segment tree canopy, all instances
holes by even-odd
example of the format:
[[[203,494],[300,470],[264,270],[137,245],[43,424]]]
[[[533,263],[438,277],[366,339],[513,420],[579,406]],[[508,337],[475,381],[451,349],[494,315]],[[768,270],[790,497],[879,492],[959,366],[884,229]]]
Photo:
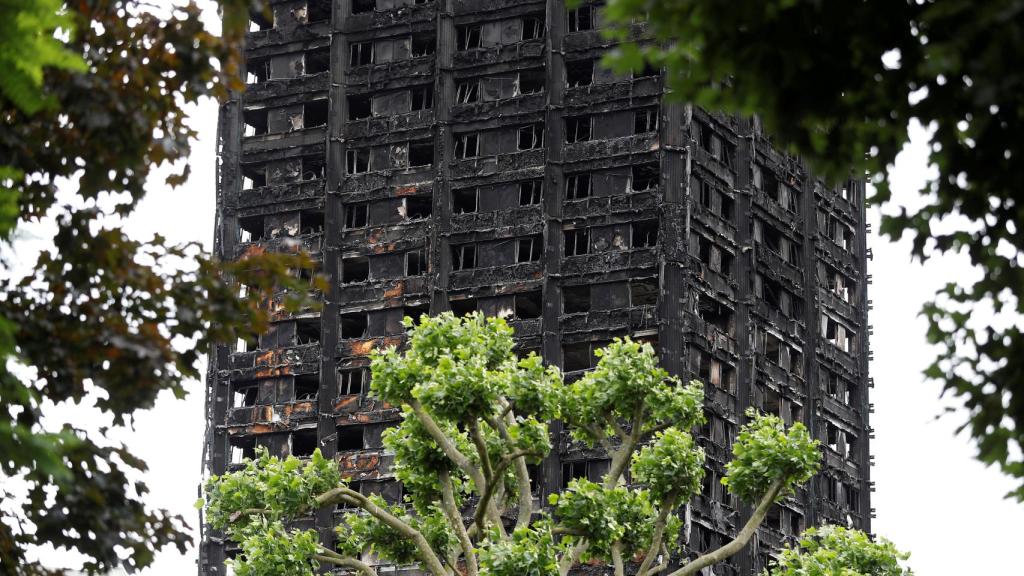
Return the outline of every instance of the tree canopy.
[[[375,567],[361,559],[367,551],[385,563],[417,563],[433,576],[564,576],[579,562],[596,561],[613,566],[616,576],[624,574],[690,576],[743,550],[771,508],[817,472],[822,454],[801,422],[787,427],[779,417],[750,411],[736,439],[723,483],[734,496],[754,507],[747,522],[730,543],[678,565],[682,507],[701,491],[705,455],[690,432],[704,421],[704,385],[697,380],[685,385],[658,365],[653,348],[625,337],[598,351],[598,366],[574,382],[566,383],[557,368],[545,366],[535,354],[519,359],[513,352],[512,330],[504,320],[474,313],[461,319],[447,313],[404,323],[411,330],[407,347],[376,352],[372,361],[371,394],[402,411],[403,418],[384,435],[384,447],[395,455],[391,472],[403,484],[403,501],[389,502],[379,495],[365,495],[340,473],[338,464],[316,450],[309,460],[271,457],[264,451],[238,469],[210,479],[205,487],[207,519],[240,545],[241,553],[229,561],[235,574],[251,576],[312,576],[321,565],[333,565],[375,576]],[[600,481],[575,477],[561,493],[550,495],[547,506],[535,507],[528,465],[540,463],[551,451],[548,421],[563,421],[576,442],[603,451],[611,462]],[[324,546],[315,531],[296,528],[293,521],[339,505],[347,511],[336,528],[336,546]]]
[[[48,574],[60,571],[28,561],[26,549],[47,544],[86,555],[86,571],[105,571],[122,564],[130,569],[148,566],[158,548],[172,544],[183,550],[188,540],[180,517],[146,505],[146,485],[135,477],[147,467],[136,455],[106,439],[104,430],[88,433],[75,422],[43,421],[45,405],[87,400],[121,425],[137,410],[151,408],[161,390],[183,395],[182,380],[199,376],[197,362],[211,341],[227,341],[265,327],[272,314],[266,303],[286,292],[287,305],[310,305],[294,271],[313,263],[301,255],[267,254],[233,264],[217,264],[204,257],[198,245],[173,246],[158,236],[146,242],[130,238],[117,226],[145,197],[147,180],[155,166],[175,164],[169,185],[180,185],[188,175],[187,159],[195,130],[187,124],[183,106],[240,87],[237,79],[238,49],[249,4],[244,0],[225,1],[225,32],[220,38],[203,29],[198,6],[191,3],[157,12],[144,3],[122,0],[93,0],[72,3],[44,0],[0,2],[0,242],[17,253],[17,224],[49,217],[57,226],[53,244],[24,278],[15,278],[9,261],[2,263],[6,279],[0,292],[0,472],[5,476],[4,506],[0,514],[0,574]],[[27,498],[7,498],[13,485],[25,486]],[[238,282],[248,285],[251,298],[240,300]]]
[[[1024,175],[1018,164],[1024,153],[1024,70],[1017,58],[1024,50],[1024,4],[1018,0],[926,0],[922,1],[852,0],[772,0],[755,2],[608,0],[603,9],[609,37],[627,41],[635,22],[643,21],[654,42],[621,45],[605,61],[618,69],[639,69],[646,63],[665,67],[673,97],[711,109],[759,117],[765,131],[819,172],[837,180],[866,172],[877,190],[871,201],[883,206],[881,233],[893,239],[912,238],[912,256],[922,260],[939,253],[964,253],[982,273],[980,279],[953,278],[922,311],[928,322],[927,341],[937,346],[937,357],[924,374],[943,383],[945,391],[961,399],[969,412],[965,427],[976,440],[982,462],[995,463],[1022,483],[1011,495],[1024,502],[1024,338],[1021,334],[1024,284],[1024,206],[1019,202]],[[908,142],[908,122],[916,119],[931,131],[927,161],[938,169],[938,176],[921,191],[920,207],[910,208],[892,203],[888,179],[897,155]],[[970,321],[973,307],[994,308],[996,321],[982,325]]]

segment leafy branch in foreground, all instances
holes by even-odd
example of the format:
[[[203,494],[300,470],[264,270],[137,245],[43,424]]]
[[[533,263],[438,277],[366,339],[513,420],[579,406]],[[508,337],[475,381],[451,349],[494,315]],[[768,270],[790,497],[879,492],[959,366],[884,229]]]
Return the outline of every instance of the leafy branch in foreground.
[[[316,451],[309,461],[273,458],[264,453],[240,470],[209,479],[205,489],[209,522],[241,544],[241,553],[230,562],[239,575],[311,575],[323,565],[334,565],[372,576],[376,568],[360,560],[366,550],[386,563],[417,563],[433,576],[521,576],[564,576],[581,561],[609,563],[622,576],[631,562],[630,574],[650,576],[668,571],[681,534],[680,508],[700,492],[705,456],[689,431],[703,422],[703,385],[696,381],[685,385],[658,366],[652,346],[619,338],[600,352],[597,368],[573,383],[565,384],[557,368],[545,367],[535,354],[519,360],[513,353],[512,329],[501,319],[475,314],[460,319],[448,314],[405,321],[411,336],[404,352],[391,348],[373,356],[372,393],[404,411],[402,420],[384,435],[385,447],[394,453],[393,473],[403,484],[406,505],[389,504],[378,496],[364,496],[341,477],[337,465]],[[725,484],[732,493],[755,508],[734,540],[670,571],[669,576],[687,576],[734,555],[748,543],[770,508],[816,472],[820,457],[817,444],[799,422],[787,429],[780,418],[747,412],[749,420],[737,437]],[[540,462],[551,450],[547,421],[563,420],[577,440],[604,450],[612,462],[600,483],[576,478],[543,509],[535,508],[527,466]],[[290,528],[292,520],[340,503],[351,509],[336,528],[336,546],[324,546],[313,531]]]

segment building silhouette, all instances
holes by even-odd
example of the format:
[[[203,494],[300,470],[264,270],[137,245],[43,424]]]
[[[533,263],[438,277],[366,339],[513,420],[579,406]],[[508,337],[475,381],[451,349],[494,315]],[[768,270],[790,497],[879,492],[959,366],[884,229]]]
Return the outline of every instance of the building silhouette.
[[[750,549],[713,573],[746,576],[760,570],[771,552],[808,526],[828,522],[870,529],[867,285],[863,180],[830,187],[777,147],[754,120],[713,113],[668,99],[658,70],[619,76],[602,68],[597,60],[615,44],[601,37],[597,5],[568,10],[561,0],[271,0],[272,18],[254,13],[246,48],[247,89],[220,108],[216,255],[229,260],[254,250],[290,250],[300,246],[315,256],[331,283],[321,311],[279,316],[268,334],[213,350],[209,369],[204,464],[210,473],[221,473],[263,445],[275,454],[309,455],[318,446],[365,492],[400,500],[402,487],[388,476],[389,455],[381,449],[381,432],[398,414],[369,397],[368,352],[403,341],[402,317],[446,311],[505,315],[516,330],[519,351],[535,351],[574,378],[594,364],[593,350],[624,334],[652,342],[669,372],[706,382],[708,423],[699,436],[709,456],[704,493],[690,505],[686,547],[697,552],[723,544],[751,512],[730,499],[719,482],[747,405],[805,423],[824,446],[823,472],[770,514]],[[601,475],[607,462],[571,443],[555,423],[555,453],[538,471],[537,496],[559,490],[571,477]],[[217,533],[204,531],[199,573],[223,575],[226,547]],[[329,510],[308,521],[330,539],[334,518]],[[634,25],[637,39],[646,34],[643,22]]]

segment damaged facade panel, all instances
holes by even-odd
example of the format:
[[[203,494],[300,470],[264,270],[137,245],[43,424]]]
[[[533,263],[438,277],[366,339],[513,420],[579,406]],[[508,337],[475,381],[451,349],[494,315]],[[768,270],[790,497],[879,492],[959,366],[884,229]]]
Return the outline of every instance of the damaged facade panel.
[[[863,182],[855,179],[832,187],[808,172],[804,163],[774,148],[756,120],[721,115],[669,100],[658,70],[620,75],[600,67],[600,57],[615,45],[600,36],[601,9],[588,3],[568,11],[563,2],[476,0],[271,0],[269,14],[252,14],[246,60],[247,89],[222,107],[219,128],[217,255],[230,260],[255,251],[304,249],[314,257],[330,286],[321,309],[289,314],[277,309],[269,331],[212,350],[209,377],[205,466],[220,474],[265,445],[273,454],[306,456],[319,447],[364,494],[378,493],[397,503],[403,496],[379,436],[400,414],[369,395],[371,351],[404,342],[403,317],[446,312],[503,316],[515,328],[518,354],[537,353],[575,379],[596,364],[595,350],[624,335],[653,344],[669,372],[705,382],[707,422],[696,434],[708,454],[704,489],[692,503],[684,543],[691,554],[725,543],[751,513],[727,494],[719,482],[748,405],[807,426],[822,445],[825,465],[817,478],[772,509],[754,544],[714,574],[758,574],[772,554],[808,526],[829,522],[870,529],[867,288]],[[559,490],[575,477],[598,478],[608,466],[606,454],[577,444],[554,422],[555,453],[535,471],[533,490],[540,497]],[[223,558],[233,552],[218,533],[204,533],[200,574],[224,574]],[[329,544],[337,512],[325,512],[309,520]]]

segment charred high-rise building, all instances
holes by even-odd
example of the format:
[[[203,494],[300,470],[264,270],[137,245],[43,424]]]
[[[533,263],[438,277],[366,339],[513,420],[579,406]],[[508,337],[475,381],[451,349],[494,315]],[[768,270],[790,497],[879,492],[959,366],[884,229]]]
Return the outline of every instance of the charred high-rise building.
[[[398,414],[369,397],[368,352],[403,341],[402,317],[441,312],[503,314],[514,326],[521,351],[536,351],[571,377],[594,365],[594,349],[624,334],[650,341],[671,373],[706,381],[708,422],[700,437],[709,454],[705,490],[690,506],[687,547],[698,552],[718,545],[741,525],[749,511],[730,499],[719,482],[747,405],[806,424],[823,445],[824,469],[814,480],[773,510],[750,548],[713,573],[746,576],[763,567],[766,555],[809,525],[829,522],[869,529],[868,311],[863,181],[830,187],[777,147],[754,120],[722,115],[668,99],[658,70],[619,76],[600,67],[599,58],[614,44],[600,35],[601,8],[586,4],[571,10],[557,0],[271,0],[272,18],[255,13],[246,47],[248,88],[222,107],[220,117],[216,252],[223,259],[300,245],[317,258],[330,284],[320,311],[279,317],[269,332],[250,342],[216,347],[210,359],[205,465],[220,474],[262,444],[276,454],[307,455],[319,446],[364,490],[399,500],[402,488],[388,476],[389,455],[381,449],[381,432]],[[556,452],[542,468],[538,491],[558,491],[571,477],[601,475],[605,461],[569,442],[555,424]],[[223,574],[224,543],[209,531],[203,536],[200,573]],[[312,521],[328,539],[335,518],[325,511]],[[642,40],[646,25],[637,22],[634,35]]]

